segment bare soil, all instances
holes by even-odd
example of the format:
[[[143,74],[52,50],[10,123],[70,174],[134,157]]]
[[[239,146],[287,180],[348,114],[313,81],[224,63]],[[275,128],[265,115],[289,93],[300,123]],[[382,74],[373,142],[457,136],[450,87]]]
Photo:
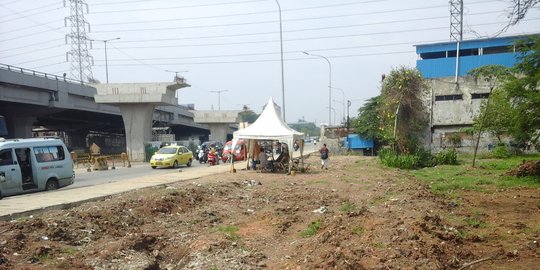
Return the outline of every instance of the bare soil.
[[[89,203],[67,210],[55,210],[9,222],[0,222],[0,269],[540,269],[540,191],[536,189],[521,189],[498,190],[492,193],[462,192],[452,198],[433,195],[424,184],[405,171],[383,168],[375,158],[347,156],[332,157],[329,171],[319,170],[316,157],[307,160],[311,168],[307,173],[292,175],[262,173],[240,170],[236,173],[227,173],[169,185],[130,192],[101,201]]]

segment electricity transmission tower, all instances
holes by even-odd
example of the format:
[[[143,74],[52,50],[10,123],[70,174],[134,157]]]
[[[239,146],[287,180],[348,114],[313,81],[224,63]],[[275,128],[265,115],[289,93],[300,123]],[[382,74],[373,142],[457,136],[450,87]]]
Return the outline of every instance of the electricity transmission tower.
[[[455,79],[456,87],[458,87],[459,68],[460,44],[463,39],[463,0],[450,0],[450,38],[456,41],[456,52],[455,75]]]
[[[450,38],[456,41],[461,42],[463,38],[463,0],[450,0]]]
[[[89,39],[86,33],[86,28],[88,25],[88,32],[90,32],[90,25],[86,20],[84,16],[85,10],[88,14],[88,6],[84,0],[64,0],[64,7],[66,7],[66,2],[69,1],[70,7],[70,16],[65,18],[65,26],[68,27],[68,19],[71,29],[71,33],[66,36],[66,45],[70,38],[71,50],[66,53],[66,61],[71,62],[71,75],[73,78],[77,78],[81,81],[86,81],[93,80],[93,76],[91,68],[93,64],[93,59],[88,50]]]

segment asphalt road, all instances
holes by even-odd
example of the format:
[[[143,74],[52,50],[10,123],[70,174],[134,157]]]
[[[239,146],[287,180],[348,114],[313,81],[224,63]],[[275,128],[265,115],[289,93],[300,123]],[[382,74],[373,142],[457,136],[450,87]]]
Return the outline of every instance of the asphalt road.
[[[149,176],[153,175],[157,176],[172,173],[176,173],[178,169],[169,168],[163,168],[151,169],[149,163],[136,163],[130,168],[124,168],[120,163],[116,170],[96,171],[88,172],[83,168],[76,169],[76,175],[74,184],[61,189],[71,189],[91,186],[121,181],[143,176]],[[192,166],[190,168],[182,164],[179,169],[184,170],[189,170],[198,171],[205,170],[209,165],[205,163],[199,164],[198,160],[193,160]],[[307,153],[317,151],[317,145],[313,145],[312,143],[308,143],[304,146]],[[240,161],[236,163],[239,166],[244,166],[246,161]],[[296,151],[293,155],[298,156],[300,152]],[[221,161],[219,165],[224,165]]]
[[[148,163],[135,164],[130,168],[119,167],[115,170],[111,170],[86,172],[86,170],[81,168],[76,170],[76,175],[74,184],[62,188],[63,190],[97,185],[121,181],[143,176],[149,176],[153,175],[157,176],[172,173],[176,173],[180,170],[184,170],[199,171],[207,168],[209,164],[200,164],[195,159],[190,168],[182,164],[178,169],[168,168],[162,168],[152,169]],[[220,163],[221,166],[224,163]]]

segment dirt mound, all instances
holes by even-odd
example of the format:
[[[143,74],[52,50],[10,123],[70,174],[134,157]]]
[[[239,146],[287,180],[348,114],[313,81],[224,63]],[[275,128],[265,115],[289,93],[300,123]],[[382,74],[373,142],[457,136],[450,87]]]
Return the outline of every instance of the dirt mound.
[[[0,222],[0,269],[458,269],[467,263],[483,260],[475,265],[479,269],[490,269],[496,266],[514,269],[531,269],[539,265],[540,199],[536,190],[520,190],[494,194],[472,193],[451,200],[435,196],[404,171],[381,168],[375,159],[358,157],[333,157],[330,171],[313,170],[293,176],[242,171],[213,176],[167,186],[139,190],[66,210],[51,211],[10,222]],[[316,169],[318,158],[307,161]]]
[[[520,177],[533,176],[540,177],[540,161],[524,161],[523,163],[507,172],[507,175]]]

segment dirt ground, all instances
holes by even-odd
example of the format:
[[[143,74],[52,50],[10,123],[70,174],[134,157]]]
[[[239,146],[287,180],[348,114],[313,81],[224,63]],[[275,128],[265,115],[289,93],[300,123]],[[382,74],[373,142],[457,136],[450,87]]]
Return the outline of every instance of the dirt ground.
[[[349,156],[332,157],[330,169],[326,172],[318,168],[318,160],[315,156],[308,160],[311,169],[307,173],[291,175],[239,171],[169,185],[130,192],[101,201],[89,203],[67,210],[55,210],[9,222],[0,222],[0,269],[540,269],[540,190],[533,189],[498,190],[494,193],[462,192],[453,198],[436,196],[406,171],[384,168],[374,158]]]

